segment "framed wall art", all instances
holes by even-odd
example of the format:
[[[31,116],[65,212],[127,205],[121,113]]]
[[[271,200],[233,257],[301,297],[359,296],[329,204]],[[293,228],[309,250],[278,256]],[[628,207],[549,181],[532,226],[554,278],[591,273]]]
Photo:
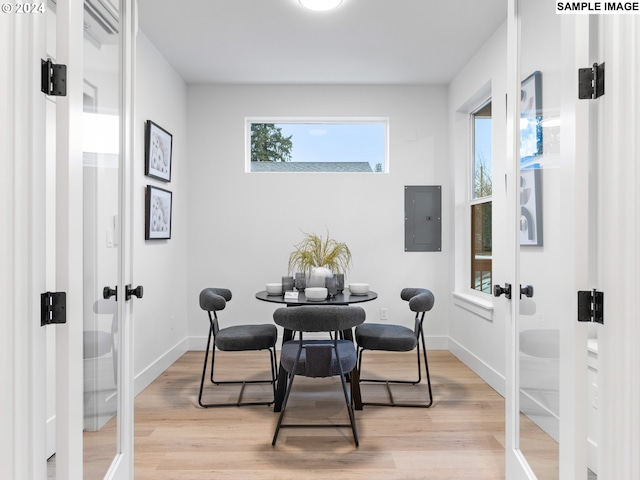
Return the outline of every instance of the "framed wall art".
[[[542,125],[542,85],[541,72],[536,71],[521,82],[520,129],[520,156],[522,169],[536,164],[538,161],[537,157],[542,154],[543,150]]]
[[[520,245],[543,246],[542,198],[541,183],[541,169],[526,169],[520,171],[520,204],[521,208],[520,225]]]
[[[162,239],[171,239],[172,210],[172,192],[147,184],[145,198],[145,240]]]
[[[169,182],[171,178],[172,148],[172,134],[150,120],[147,120],[145,130],[145,175]]]

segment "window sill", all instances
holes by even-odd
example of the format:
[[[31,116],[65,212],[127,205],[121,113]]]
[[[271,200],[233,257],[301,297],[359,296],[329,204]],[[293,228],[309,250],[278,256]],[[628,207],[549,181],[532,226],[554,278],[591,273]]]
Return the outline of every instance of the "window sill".
[[[491,321],[493,320],[493,302],[489,299],[484,299],[474,295],[456,292],[452,292],[453,300],[455,305],[468,311],[486,320]]]

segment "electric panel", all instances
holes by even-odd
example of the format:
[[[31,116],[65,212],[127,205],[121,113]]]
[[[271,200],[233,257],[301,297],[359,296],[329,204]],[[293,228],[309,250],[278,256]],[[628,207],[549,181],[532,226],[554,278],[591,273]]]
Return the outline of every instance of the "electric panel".
[[[434,252],[441,251],[441,186],[405,186],[405,252]]]

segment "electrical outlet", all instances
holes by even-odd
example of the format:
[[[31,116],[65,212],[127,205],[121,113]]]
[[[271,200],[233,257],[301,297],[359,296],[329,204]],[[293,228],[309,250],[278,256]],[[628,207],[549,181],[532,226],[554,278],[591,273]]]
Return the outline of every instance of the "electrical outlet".
[[[380,311],[380,320],[387,320],[388,318],[388,312],[387,308],[381,308]]]

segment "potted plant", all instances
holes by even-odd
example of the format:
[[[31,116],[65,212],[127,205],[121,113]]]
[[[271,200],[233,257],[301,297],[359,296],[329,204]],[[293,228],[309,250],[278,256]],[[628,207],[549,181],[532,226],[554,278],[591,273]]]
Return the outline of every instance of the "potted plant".
[[[331,276],[335,273],[344,273],[348,270],[352,260],[350,249],[345,243],[337,241],[329,237],[329,232],[327,231],[326,239],[318,235],[304,232],[304,237],[302,241],[295,246],[296,250],[290,254],[288,265],[289,273],[297,271],[304,272],[308,278],[314,273],[319,273],[325,276]],[[319,268],[324,268],[328,272],[318,272]]]

